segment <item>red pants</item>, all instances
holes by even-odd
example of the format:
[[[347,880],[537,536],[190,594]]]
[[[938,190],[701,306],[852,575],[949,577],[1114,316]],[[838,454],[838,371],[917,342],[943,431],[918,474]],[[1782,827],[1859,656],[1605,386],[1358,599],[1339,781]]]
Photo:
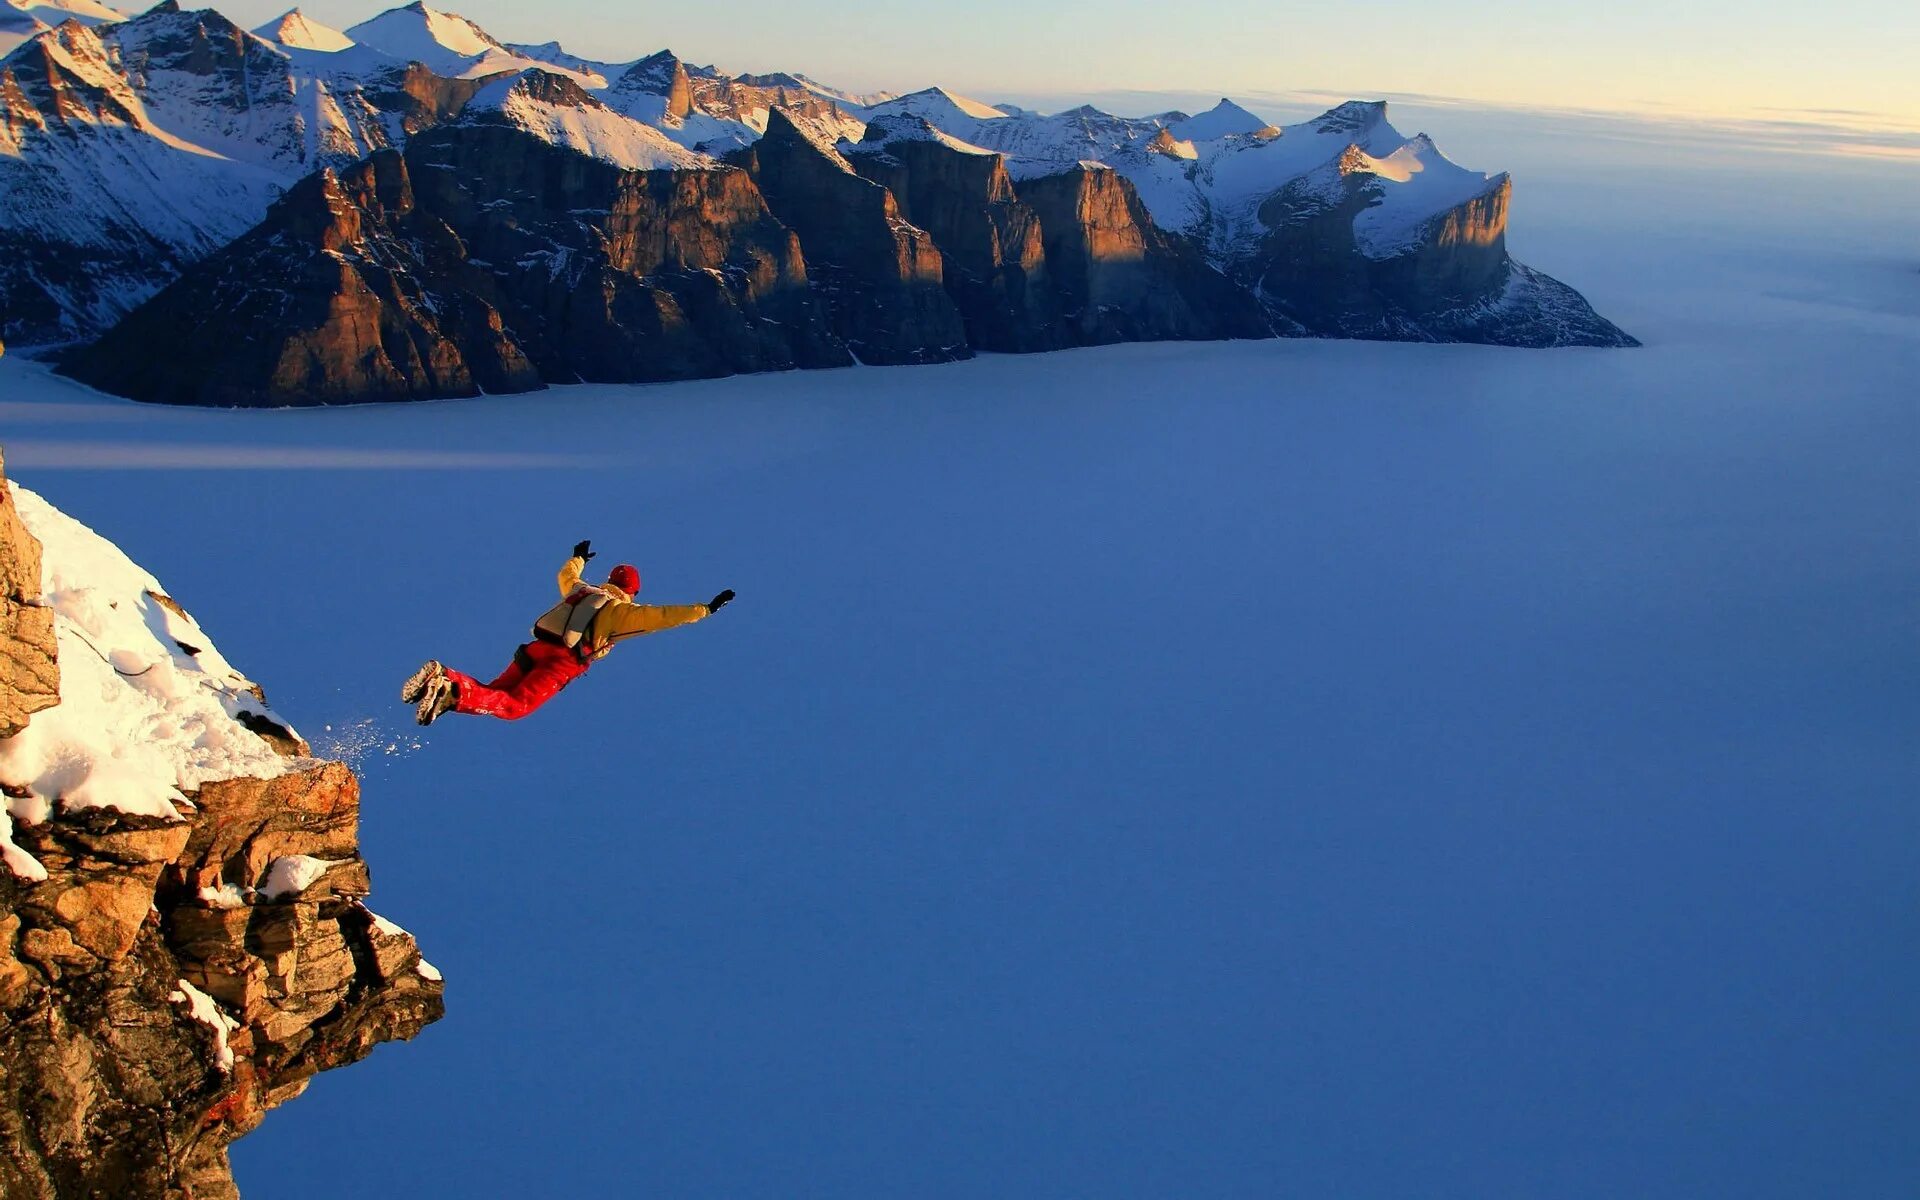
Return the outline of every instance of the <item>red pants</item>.
[[[456,712],[515,720],[535,711],[589,668],[572,650],[550,643],[536,640],[518,648],[511,665],[488,685],[458,671],[448,670],[447,674],[456,684]]]

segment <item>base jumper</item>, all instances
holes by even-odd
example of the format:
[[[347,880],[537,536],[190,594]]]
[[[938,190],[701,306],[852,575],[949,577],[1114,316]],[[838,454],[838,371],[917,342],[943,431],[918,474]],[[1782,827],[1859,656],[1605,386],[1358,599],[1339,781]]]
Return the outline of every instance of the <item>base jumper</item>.
[[[596,556],[588,541],[581,541],[559,573],[558,584],[562,600],[534,623],[532,639],[517,649],[509,666],[489,684],[429,660],[404,683],[401,699],[415,704],[418,723],[426,726],[448,711],[514,720],[535,711],[610,651],[616,642],[698,621],[712,614],[734,598],[732,589],[723,591],[706,604],[671,606],[634,604],[633,599],[641,587],[639,573],[630,563],[614,567],[603,584],[591,585],[581,579],[588,560]]]

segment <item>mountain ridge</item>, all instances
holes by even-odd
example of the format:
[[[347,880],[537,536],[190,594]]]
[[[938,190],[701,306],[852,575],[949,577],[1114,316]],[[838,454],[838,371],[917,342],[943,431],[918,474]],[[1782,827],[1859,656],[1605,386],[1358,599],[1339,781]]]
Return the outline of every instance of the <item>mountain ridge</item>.
[[[935,137],[998,156],[1014,182],[1071,173],[1096,163],[1123,176],[1160,234],[1192,243],[1209,268],[1253,293],[1275,333],[1560,345],[1634,345],[1562,284],[1553,287],[1553,320],[1535,320],[1542,276],[1511,261],[1503,244],[1512,180],[1453,164],[1426,135],[1400,136],[1381,102],[1349,101],[1299,125],[1275,126],[1225,97],[1209,111],[1122,118],[1087,105],[1050,115],[991,105],[937,86],[896,96],[856,96],[790,71],[735,76],[686,64],[668,51],[612,64],[563,51],[557,43],[509,46],[465,19],[416,2],[337,31],[310,23],[296,9],[250,33],[210,9],[185,11],[169,1],[128,20],[35,33],[0,62],[0,248],[0,337],[19,347],[92,339],[183,272],[238,237],[301,177],[326,167],[346,167],[438,124],[485,113],[547,141],[621,167],[699,169],[757,144],[776,112],[832,141],[859,146],[871,123],[913,116]],[[1438,256],[1487,258],[1476,272],[1433,268]],[[1340,288],[1313,286],[1296,272],[1337,267]],[[1305,254],[1300,242],[1332,239],[1326,254]],[[1413,294],[1443,276],[1446,296]],[[1370,258],[1402,267],[1380,271],[1349,260]],[[1469,308],[1481,315],[1472,321],[1440,316]]]

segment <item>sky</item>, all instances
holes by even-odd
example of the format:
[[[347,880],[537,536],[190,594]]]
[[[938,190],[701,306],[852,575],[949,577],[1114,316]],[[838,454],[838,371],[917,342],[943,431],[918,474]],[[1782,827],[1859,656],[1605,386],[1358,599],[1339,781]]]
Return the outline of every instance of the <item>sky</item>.
[[[534,6],[500,0],[455,0],[458,10],[506,41],[560,41],[574,52],[618,61],[667,46],[688,59],[734,71],[797,70],[847,88],[909,90],[936,83],[973,93],[1073,92],[1102,88],[1239,92],[1321,88],[1356,96],[1411,92],[1525,105],[1833,118],[1920,126],[1920,7],[1909,0],[1843,0],[1837,3],[1629,0],[1580,5],[1494,0],[1468,5],[1396,0],[1359,7],[1260,0],[1200,0],[1171,9],[1157,0],[974,1],[965,5],[863,0],[794,4],[773,0],[717,5],[636,6],[617,0],[578,0]],[[345,27],[379,10],[378,0],[311,0],[302,6],[310,17]],[[218,7],[250,27],[278,14],[285,0],[236,0]]]

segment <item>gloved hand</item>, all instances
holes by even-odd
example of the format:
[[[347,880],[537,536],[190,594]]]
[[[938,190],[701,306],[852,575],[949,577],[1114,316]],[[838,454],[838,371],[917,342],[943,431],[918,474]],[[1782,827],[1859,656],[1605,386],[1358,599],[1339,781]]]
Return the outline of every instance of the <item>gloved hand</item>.
[[[715,612],[735,598],[735,592],[731,589],[725,589],[712,599],[708,605],[710,612]]]
[[[573,553],[575,557],[579,557],[586,561],[596,557],[596,553],[590,550],[590,540],[582,540],[573,547]]]

